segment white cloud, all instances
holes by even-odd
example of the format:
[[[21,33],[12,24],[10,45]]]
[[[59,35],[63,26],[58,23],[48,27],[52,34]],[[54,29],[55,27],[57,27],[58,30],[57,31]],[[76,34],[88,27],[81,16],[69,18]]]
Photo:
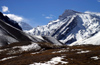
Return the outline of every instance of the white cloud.
[[[51,14],[50,14],[50,16],[55,16]]]
[[[46,17],[44,18],[49,19],[53,19],[55,16],[51,14],[48,16],[47,16],[44,14]]]
[[[42,14],[42,16],[45,16],[45,14]]]
[[[98,16],[100,16],[100,13],[98,12],[96,12],[86,11],[83,13],[94,14]]]
[[[9,12],[8,7],[6,6],[2,6],[2,12]]]
[[[7,16],[11,19],[17,22],[21,22],[24,21],[24,22],[28,21],[28,20],[20,16],[13,14],[3,14]]]
[[[47,19],[52,19],[52,17],[48,16],[44,17]]]
[[[21,21],[26,22],[29,21],[27,19],[22,17],[23,16],[19,16],[14,14],[5,14],[3,15],[7,16],[11,19],[17,22],[23,22]],[[6,6],[2,6],[2,12],[9,12],[8,7]]]
[[[100,0],[97,1],[100,2]]]

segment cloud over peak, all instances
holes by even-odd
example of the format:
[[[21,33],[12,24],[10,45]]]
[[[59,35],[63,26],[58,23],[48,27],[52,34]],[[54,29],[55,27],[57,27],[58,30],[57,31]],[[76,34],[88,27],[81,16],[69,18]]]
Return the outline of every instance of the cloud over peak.
[[[4,15],[9,17],[11,19],[17,22],[25,21],[24,20],[24,18],[14,14],[4,14]]]
[[[2,6],[2,12],[9,12],[8,7],[6,6]]]
[[[93,14],[99,16],[100,16],[100,13],[98,12],[96,12],[86,11],[83,13]]]

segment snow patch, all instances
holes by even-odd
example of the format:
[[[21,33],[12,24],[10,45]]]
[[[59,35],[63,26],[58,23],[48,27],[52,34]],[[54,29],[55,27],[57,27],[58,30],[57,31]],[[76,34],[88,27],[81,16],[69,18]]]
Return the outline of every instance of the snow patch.
[[[71,51],[81,51],[83,49],[71,49]]]
[[[61,50],[59,51],[55,51],[51,53],[57,53],[68,52],[68,50]]]
[[[90,58],[96,60],[100,59],[99,57],[95,56]]]
[[[11,56],[13,57],[9,57],[1,59],[0,61],[4,61],[10,59],[17,57],[18,56]]]
[[[24,46],[17,46],[12,48],[18,48],[22,50],[22,51],[26,51],[35,50],[35,51],[41,49],[41,47],[36,43],[32,42],[32,44]]]
[[[52,58],[50,61],[43,63],[34,63],[29,65],[54,65],[59,63],[63,64],[67,64],[69,62],[63,61],[61,60],[65,58],[62,57],[56,57]]]
[[[41,52],[33,52],[35,53],[30,53],[33,54],[39,54]]]
[[[84,51],[77,52],[77,54],[86,53],[91,52],[88,50]]]
[[[7,48],[5,49],[0,50],[0,53],[5,51],[9,49]]]
[[[33,43],[33,41],[31,45],[23,46],[19,47],[24,51],[35,50],[37,50],[41,49],[41,48],[37,43]]]
[[[44,40],[42,37],[42,36],[37,35],[37,37],[35,34],[35,37],[40,38],[38,39]]]

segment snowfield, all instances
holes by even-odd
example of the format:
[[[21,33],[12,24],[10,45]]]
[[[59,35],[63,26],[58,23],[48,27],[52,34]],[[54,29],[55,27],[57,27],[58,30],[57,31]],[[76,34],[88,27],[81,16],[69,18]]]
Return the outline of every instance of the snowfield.
[[[100,45],[100,32],[98,32],[98,33],[91,37],[87,39],[80,40],[72,43],[72,44],[69,45],[71,46],[75,45],[79,45],[86,44],[84,45],[88,44],[99,45]]]
[[[36,43],[32,42],[32,44],[24,46],[17,46],[13,47],[13,49],[16,48],[18,48],[22,51],[28,51],[32,50],[36,51],[41,49],[41,47]]]

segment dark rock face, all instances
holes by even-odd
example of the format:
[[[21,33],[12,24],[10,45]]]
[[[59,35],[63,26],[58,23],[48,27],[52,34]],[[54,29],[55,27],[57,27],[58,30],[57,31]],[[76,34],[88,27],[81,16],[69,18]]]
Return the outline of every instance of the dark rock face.
[[[11,43],[23,41],[32,41],[28,36],[28,35],[23,32],[21,27],[18,25],[18,23],[12,20],[11,20],[6,16],[4,16],[0,11],[0,46],[4,46],[10,44]]]
[[[72,20],[73,21],[68,24],[68,22],[64,22],[66,23],[64,24],[55,32],[54,32],[52,36],[59,40],[61,39],[70,32],[73,28],[77,26],[77,16]],[[69,18],[69,20],[70,20],[70,19]],[[64,32],[64,33],[63,34],[63,32]]]
[[[4,16],[0,11],[0,19],[9,24],[21,30],[23,29],[18,25],[18,23],[10,19],[6,16]]]
[[[4,46],[14,42],[27,41],[32,41],[32,40],[28,38],[27,34],[26,34],[22,31],[12,26],[0,19],[0,46]]]

